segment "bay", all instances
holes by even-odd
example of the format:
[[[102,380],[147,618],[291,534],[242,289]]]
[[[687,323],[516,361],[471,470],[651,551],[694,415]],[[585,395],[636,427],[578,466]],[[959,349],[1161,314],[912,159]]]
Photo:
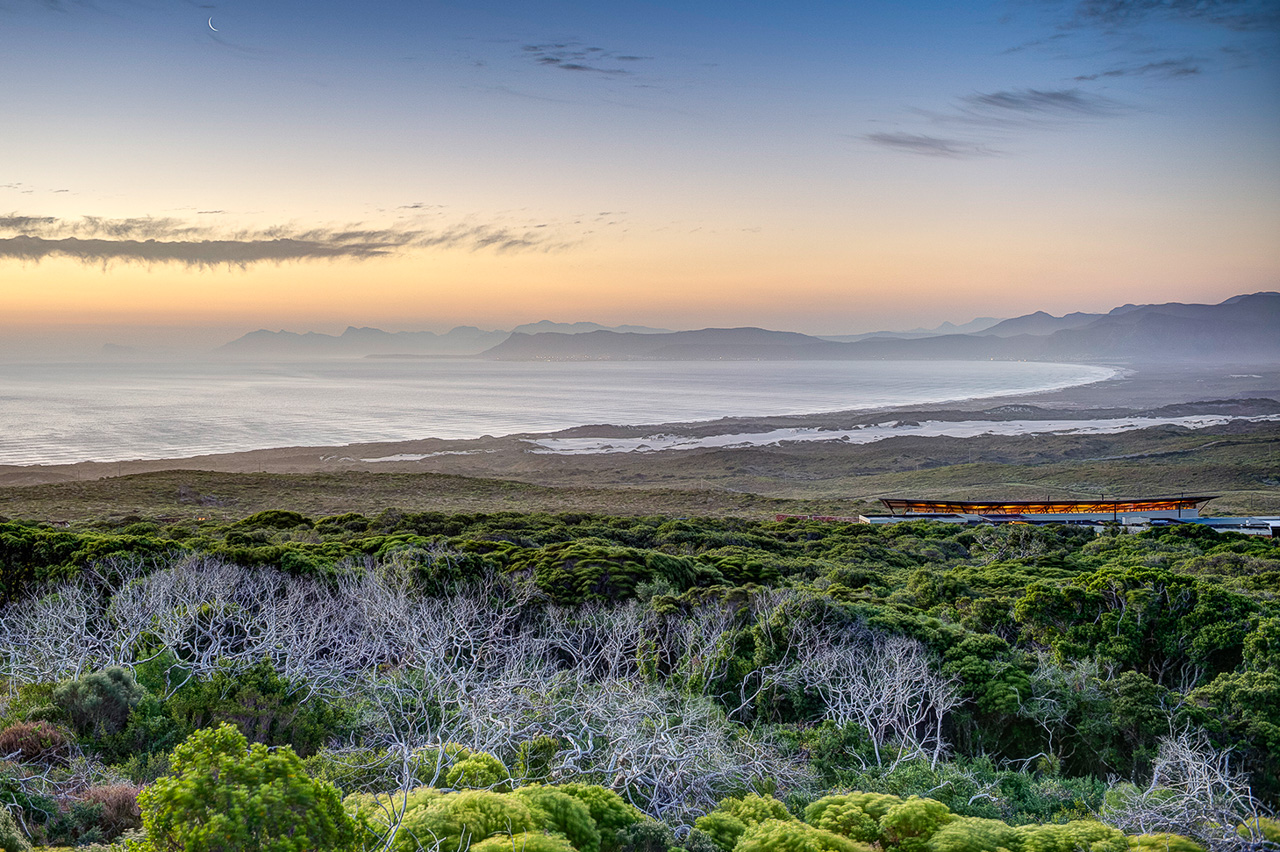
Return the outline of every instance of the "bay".
[[[914,405],[1042,391],[1103,380],[1115,372],[1106,367],[1034,362],[757,362],[504,362],[473,360],[405,360],[358,359],[308,362],[86,363],[0,365],[0,464],[17,465],[169,458],[287,446],[325,446],[434,437],[455,439],[553,430],[588,424],[636,425],[704,420],[728,416],[763,416]]]

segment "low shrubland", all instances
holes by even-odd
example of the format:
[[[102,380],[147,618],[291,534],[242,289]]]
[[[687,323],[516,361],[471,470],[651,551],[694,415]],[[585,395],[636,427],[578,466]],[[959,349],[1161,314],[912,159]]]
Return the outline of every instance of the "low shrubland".
[[[1113,849],[1226,850],[1267,843],[1280,785],[1274,755],[1280,751],[1280,555],[1269,541],[1184,528],[1104,536],[1066,527],[973,529],[913,522],[889,528],[837,524],[561,515],[352,514],[318,519],[269,511],[225,525],[69,530],[0,522],[0,679],[0,797],[17,843],[129,845],[132,849],[459,848],[600,852],[760,852],[764,849],[909,852],[1107,852]],[[243,815],[215,830],[209,812]]]

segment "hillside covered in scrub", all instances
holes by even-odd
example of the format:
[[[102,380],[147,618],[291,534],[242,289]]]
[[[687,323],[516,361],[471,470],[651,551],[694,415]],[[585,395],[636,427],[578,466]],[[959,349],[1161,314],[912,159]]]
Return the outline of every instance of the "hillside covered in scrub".
[[[1276,840],[1269,816],[1280,800],[1280,553],[1272,541],[1181,526],[1131,536],[1060,527],[965,528],[924,522],[887,526],[571,514],[350,514],[317,519],[271,510],[231,523],[138,523],[66,529],[19,521],[0,522],[0,814],[0,845],[115,843],[138,849],[266,849],[275,834],[312,838],[298,848],[579,852],[801,852],[1100,852],[1260,848]],[[233,805],[248,839],[216,845],[192,839],[197,827]]]

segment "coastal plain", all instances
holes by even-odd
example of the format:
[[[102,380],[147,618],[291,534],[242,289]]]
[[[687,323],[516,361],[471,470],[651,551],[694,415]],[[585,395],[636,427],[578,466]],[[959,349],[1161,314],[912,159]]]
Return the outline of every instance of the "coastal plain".
[[[1039,394],[958,402],[928,408],[863,410],[780,417],[737,417],[699,423],[584,426],[546,435],[525,434],[464,440],[434,439],[326,447],[276,448],[181,459],[0,467],[0,515],[71,524],[104,518],[233,519],[267,509],[290,509],[314,516],[387,510],[464,512],[531,511],[762,517],[780,513],[846,515],[878,510],[880,497],[905,496],[964,499],[1020,499],[1215,494],[1209,514],[1280,514],[1280,369],[1275,365],[1202,365],[1123,365],[1112,379]],[[539,440],[674,435],[691,438],[798,430],[819,434],[880,424],[917,425],[924,422],[1091,421],[1132,418],[1136,421],[1194,417],[1213,422],[1198,428],[1169,423],[1108,433],[1037,432],[924,437],[907,434],[866,443],[822,439],[636,452],[562,453],[539,451]]]

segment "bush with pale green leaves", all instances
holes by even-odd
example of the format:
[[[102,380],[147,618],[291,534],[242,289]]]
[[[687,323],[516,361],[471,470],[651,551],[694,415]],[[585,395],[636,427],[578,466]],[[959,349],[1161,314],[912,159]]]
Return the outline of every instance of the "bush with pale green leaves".
[[[717,810],[696,819],[695,824],[696,828],[710,837],[722,852],[732,852],[747,828],[746,824],[728,812]]]
[[[447,786],[455,788],[486,789],[498,792],[509,792],[511,788],[511,774],[499,759],[488,753],[462,750],[457,760],[445,773],[445,779]]]
[[[599,785],[576,783],[558,784],[555,788],[580,800],[588,809],[598,829],[601,838],[600,847],[602,852],[614,852],[618,847],[618,833],[627,829],[641,820],[644,815],[636,808],[627,802],[617,793]]]
[[[577,852],[599,852],[601,837],[600,832],[587,807],[581,800],[554,787],[531,785],[515,790],[511,795],[525,803],[531,809],[539,828],[565,836]]]
[[[932,799],[912,796],[907,799],[889,807],[880,821],[880,828],[886,847],[903,852],[925,852],[929,842],[937,831],[958,818],[944,804]]]
[[[961,817],[937,829],[926,845],[929,852],[998,852],[1002,850],[1018,850],[1021,846],[1020,837],[1017,829],[999,820],[970,817]]]
[[[1127,852],[1129,845],[1127,838],[1119,830],[1092,820],[1075,820],[1064,824],[1026,825],[1017,828],[1023,852],[1079,852],[1084,849],[1090,852]]]
[[[506,793],[489,790],[444,791],[428,787],[386,794],[354,793],[343,800],[348,813],[362,828],[361,842],[368,848],[385,845],[396,852],[417,852],[421,848],[436,848],[457,852],[480,848],[481,852],[511,849],[533,852],[562,852],[566,848],[584,852],[617,852],[620,833],[640,822],[641,814],[612,791],[593,785],[569,784],[560,786],[531,785]]]
[[[836,833],[857,841],[870,843],[879,840],[880,832],[878,820],[893,805],[902,801],[896,797],[880,796],[873,806],[869,798],[877,794],[852,793],[826,796],[805,807],[804,821],[813,826]]]
[[[1166,833],[1150,833],[1127,838],[1129,848],[1135,852],[1205,852],[1204,847],[1192,840],[1181,835]]]
[[[870,847],[835,833],[811,826],[793,819],[767,819],[750,827],[744,832],[735,848],[735,852],[870,852]]]
[[[769,820],[795,821],[795,817],[788,811],[783,803],[770,796],[752,794],[741,797],[730,797],[721,801],[715,810],[697,819],[695,827],[709,835],[724,852],[732,852],[748,829]]]
[[[574,852],[575,848],[565,836],[540,832],[523,832],[512,835],[498,835],[471,845],[470,852]]]
[[[523,802],[509,795],[485,790],[468,790],[449,793],[429,801],[426,805],[406,812],[394,848],[415,852],[419,845],[431,849],[437,843],[442,850],[466,850],[469,845],[499,834],[511,835],[534,830],[536,826],[533,814]]]
[[[1271,843],[1280,844],[1280,820],[1266,817],[1256,817],[1239,826],[1237,833],[1242,837],[1251,838],[1259,837]]]
[[[216,728],[197,731],[173,751],[172,775],[160,778],[137,797],[150,850],[157,852],[300,852],[350,849],[355,841],[355,826],[343,808],[337,791],[332,785],[307,777],[300,758],[288,747],[272,750],[257,742],[251,748],[245,738],[234,726],[225,723]]]

